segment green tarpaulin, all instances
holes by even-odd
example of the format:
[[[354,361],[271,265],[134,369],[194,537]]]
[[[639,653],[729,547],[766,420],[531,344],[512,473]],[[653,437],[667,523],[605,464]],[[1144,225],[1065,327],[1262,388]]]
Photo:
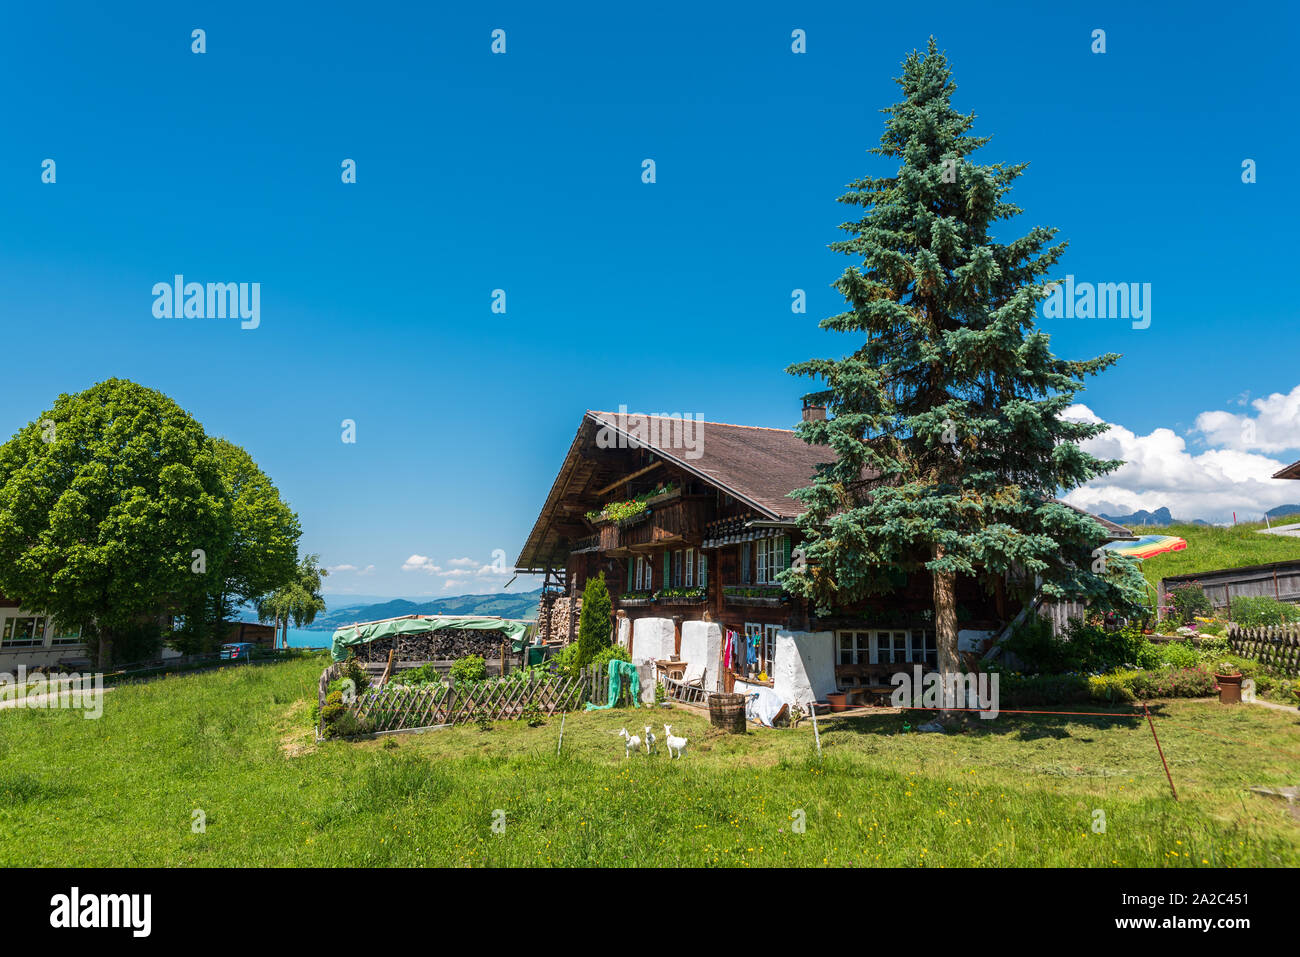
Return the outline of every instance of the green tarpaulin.
[[[633,707],[639,707],[640,693],[640,681],[638,672],[634,664],[616,659],[608,663],[609,685],[606,704],[602,705],[587,703],[585,707],[587,711],[612,709],[616,706],[620,698],[623,679],[627,679]]]
[[[387,637],[455,629],[496,631],[511,642],[511,650],[516,653],[523,650],[528,624],[521,621],[490,617],[420,616],[410,616],[394,619],[344,626],[334,631],[332,643],[332,656],[335,661],[346,660],[350,648]]]

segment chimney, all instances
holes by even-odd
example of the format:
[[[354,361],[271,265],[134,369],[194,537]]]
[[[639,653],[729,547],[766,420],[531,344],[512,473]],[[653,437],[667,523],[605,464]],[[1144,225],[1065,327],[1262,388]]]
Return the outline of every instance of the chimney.
[[[802,419],[805,422],[816,421],[824,421],[826,418],[826,405],[806,397],[803,399],[802,414]]]

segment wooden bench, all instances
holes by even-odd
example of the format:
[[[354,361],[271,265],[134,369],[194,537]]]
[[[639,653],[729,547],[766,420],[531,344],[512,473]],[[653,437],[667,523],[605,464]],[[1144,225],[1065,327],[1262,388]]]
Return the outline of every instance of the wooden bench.
[[[859,695],[863,704],[873,703],[887,705],[895,688],[890,679],[896,673],[905,672],[910,675],[917,662],[906,662],[902,663],[869,664],[843,664],[834,666],[837,686],[849,696]],[[923,672],[930,670],[926,665],[921,664]]]

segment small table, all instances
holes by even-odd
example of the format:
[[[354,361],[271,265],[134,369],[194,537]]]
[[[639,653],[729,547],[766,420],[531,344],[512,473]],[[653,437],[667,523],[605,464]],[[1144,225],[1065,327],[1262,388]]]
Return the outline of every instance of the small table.
[[[668,678],[679,681],[683,679],[687,666],[687,662],[682,661],[662,660],[655,660],[657,672]]]

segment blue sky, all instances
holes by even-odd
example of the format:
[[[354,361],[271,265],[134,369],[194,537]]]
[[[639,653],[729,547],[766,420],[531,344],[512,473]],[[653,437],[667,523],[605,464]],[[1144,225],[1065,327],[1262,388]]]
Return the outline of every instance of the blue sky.
[[[1157,506],[1215,519],[1300,499],[1300,493],[1260,479],[1270,463],[1300,459],[1300,372],[1295,364],[1296,66],[1283,41],[1297,26],[1286,7],[1107,4],[654,4],[649,6],[325,4],[51,4],[14,6],[1,33],[0,269],[9,357],[0,428],[7,435],[49,408],[54,396],[117,375],[167,392],[207,427],[248,448],[303,518],[304,546],[338,569],[333,591],[411,596],[495,589],[503,579],[478,571],[498,548],[514,560],[585,408],[699,412],[706,420],[793,426],[803,385],[782,371],[789,362],[855,347],[815,324],[841,306],[830,284],[849,261],[827,251],[848,211],[834,201],[851,178],[893,171],[864,151],[877,142],[902,58],[934,32],[954,68],[958,107],[978,113],[976,132],[994,135],[981,160],[1032,162],[1013,196],[1027,210],[1018,225],[1053,224],[1071,244],[1061,271],[1087,281],[1152,283],[1152,325],[1139,331],[1123,320],[1048,320],[1059,355],[1125,354],[1079,398],[1088,413],[1118,425],[1111,440],[1135,466],[1074,500],[1090,506]],[[180,273],[197,282],[261,282],[261,325],[242,331],[237,320],[155,319],[151,287]],[[793,288],[808,290],[808,314],[790,313]],[[506,315],[490,312],[492,289],[506,290]],[[494,28],[506,30],[506,55],[489,52]],[[807,54],[791,53],[793,29],[807,31]],[[206,30],[207,53],[191,53],[192,29]],[[657,183],[641,183],[642,159],[656,160]],[[357,443],[341,442],[341,420],[356,420]],[[1258,182],[1241,183],[1243,159],[1256,160]],[[1106,53],[1090,52],[1092,30],[1106,30]],[[357,161],[357,183],[340,181],[345,158]],[[43,159],[56,160],[56,183],[41,183]]]

